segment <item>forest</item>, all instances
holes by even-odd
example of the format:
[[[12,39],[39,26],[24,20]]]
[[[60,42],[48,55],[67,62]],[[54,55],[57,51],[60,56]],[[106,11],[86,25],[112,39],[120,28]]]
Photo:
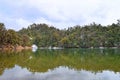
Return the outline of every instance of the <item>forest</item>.
[[[33,44],[29,41],[29,37],[26,35],[21,35],[17,32],[14,30],[10,29],[6,29],[5,25],[3,24],[5,23],[0,23],[0,48],[5,48],[3,47],[10,48],[14,48],[16,46],[24,46],[22,47],[26,46],[30,46]]]
[[[117,20],[117,23],[113,23],[110,25],[104,26],[100,24],[97,24],[94,22],[90,24],[82,26],[78,25],[71,27],[70,27],[66,29],[58,29],[53,26],[50,26],[46,24],[36,24],[34,23],[30,25],[26,28],[22,28],[21,30],[17,31],[10,29],[6,29],[4,23],[0,23],[0,47],[5,45],[7,46],[11,45],[16,46],[16,45],[27,46],[32,46],[30,45],[35,44],[39,47],[55,47],[72,48],[88,48],[109,47],[120,47],[120,20]]]

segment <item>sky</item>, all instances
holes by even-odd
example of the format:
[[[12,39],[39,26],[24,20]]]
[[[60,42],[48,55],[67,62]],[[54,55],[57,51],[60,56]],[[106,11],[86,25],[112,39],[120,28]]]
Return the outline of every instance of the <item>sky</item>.
[[[49,26],[53,26],[57,28],[62,29],[75,26],[76,25],[85,25],[94,22],[98,23],[96,24],[109,25],[113,23],[116,23],[119,18],[120,20],[120,0],[0,0],[0,22],[5,24],[5,26],[7,29],[11,29],[18,30],[22,29],[23,27],[26,28],[30,25],[34,23],[38,24],[41,23],[45,23],[49,25]]]

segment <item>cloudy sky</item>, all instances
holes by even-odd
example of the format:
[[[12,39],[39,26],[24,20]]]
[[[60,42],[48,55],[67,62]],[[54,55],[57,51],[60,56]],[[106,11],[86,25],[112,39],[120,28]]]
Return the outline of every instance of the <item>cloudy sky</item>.
[[[4,23],[6,26],[6,28],[18,30],[22,28],[22,27],[26,27],[31,24],[34,23],[44,23],[55,26],[56,27],[62,29],[76,25],[81,25],[88,24],[94,22],[99,23],[103,25],[107,25],[112,23],[116,23],[117,19],[120,19],[120,0],[0,0],[0,22]]]

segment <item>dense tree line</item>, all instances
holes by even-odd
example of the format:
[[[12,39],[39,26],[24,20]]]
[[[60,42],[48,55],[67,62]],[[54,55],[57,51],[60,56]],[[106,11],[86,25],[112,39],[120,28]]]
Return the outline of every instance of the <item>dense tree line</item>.
[[[106,26],[102,26],[101,24],[91,23],[92,24],[82,26],[78,25],[61,30],[54,27],[55,26],[50,26],[46,24],[35,24],[35,23],[31,25],[27,28],[24,28],[17,32],[11,29],[6,29],[4,23],[0,23],[0,47],[5,46],[14,46],[18,45],[25,46],[32,46],[30,45],[35,44],[40,47],[61,47],[72,48],[78,47],[82,48],[97,47],[120,47],[120,20],[118,20],[118,22],[116,24],[114,23],[110,25]]]
[[[27,46],[30,45],[30,41],[28,36],[26,35],[21,35],[15,31],[11,29],[8,29],[8,31],[5,27],[4,23],[0,23],[0,48],[6,47],[10,48],[14,48],[14,47],[19,45],[23,46]]]
[[[106,26],[102,26],[101,24],[92,23],[92,24],[82,26],[78,25],[71,27],[67,28],[69,29],[60,30],[52,26],[48,26],[47,24],[35,24],[35,23],[31,25],[27,28],[24,28],[18,32],[20,35],[24,35],[28,36],[31,40],[31,43],[35,44],[40,47],[50,47],[48,46],[55,47],[64,47],[68,48],[75,47],[87,48],[92,47],[120,47],[120,22],[118,19],[118,23],[114,23],[111,25]]]
[[[50,27],[46,24],[34,24],[30,25],[27,29],[24,28],[18,32],[20,33],[18,34],[25,35],[26,35],[30,37],[31,38],[31,42],[34,44],[38,45],[40,47],[57,46],[59,46],[59,41],[61,40],[62,36],[63,33],[58,29],[57,29],[52,26]]]

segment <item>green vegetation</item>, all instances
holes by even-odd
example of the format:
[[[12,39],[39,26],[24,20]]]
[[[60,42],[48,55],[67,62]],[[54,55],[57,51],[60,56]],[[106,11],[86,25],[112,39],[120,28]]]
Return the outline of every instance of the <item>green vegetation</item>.
[[[53,27],[50,27],[46,24],[34,24],[30,25],[27,29],[24,28],[18,32],[20,33],[18,34],[25,35],[29,36],[32,40],[32,42],[40,47],[44,47],[55,46],[59,46],[60,45],[59,42],[61,40],[63,32],[62,34],[62,30],[61,32],[60,30]]]
[[[68,27],[70,28],[62,30],[56,29],[56,28],[52,26],[48,26],[47,24],[34,24],[30,25],[27,29],[25,28],[24,28],[18,32],[18,33],[22,35],[26,35],[32,38],[32,43],[33,43],[40,47],[49,47],[49,46],[53,47],[57,47],[74,48],[79,47],[83,48],[96,47],[120,47],[120,22],[118,19],[118,23],[106,26],[102,26],[101,24],[92,23],[92,24],[81,26],[77,25],[73,27]]]
[[[91,24],[82,26],[78,25],[77,25],[73,27],[69,27],[68,29],[60,30],[56,28],[53,26],[49,26],[46,24],[35,24],[35,23],[31,25],[27,28],[24,28],[17,32],[13,30],[9,29],[9,30],[6,29],[3,23],[0,23],[0,46],[7,45],[14,45],[30,46],[31,44],[35,44],[39,47],[57,47],[74,48],[82,48],[99,47],[120,47],[120,20],[117,20],[119,21],[115,24],[115,23],[111,24],[113,25],[103,26],[100,24],[93,23]]]
[[[31,45],[30,42],[30,40],[28,36],[26,35],[21,35],[15,31],[11,29],[6,30],[8,29],[6,29],[4,24],[2,23],[0,23],[0,48],[5,48],[3,47],[10,48],[14,48],[12,47],[20,45],[23,46],[27,46]]]

